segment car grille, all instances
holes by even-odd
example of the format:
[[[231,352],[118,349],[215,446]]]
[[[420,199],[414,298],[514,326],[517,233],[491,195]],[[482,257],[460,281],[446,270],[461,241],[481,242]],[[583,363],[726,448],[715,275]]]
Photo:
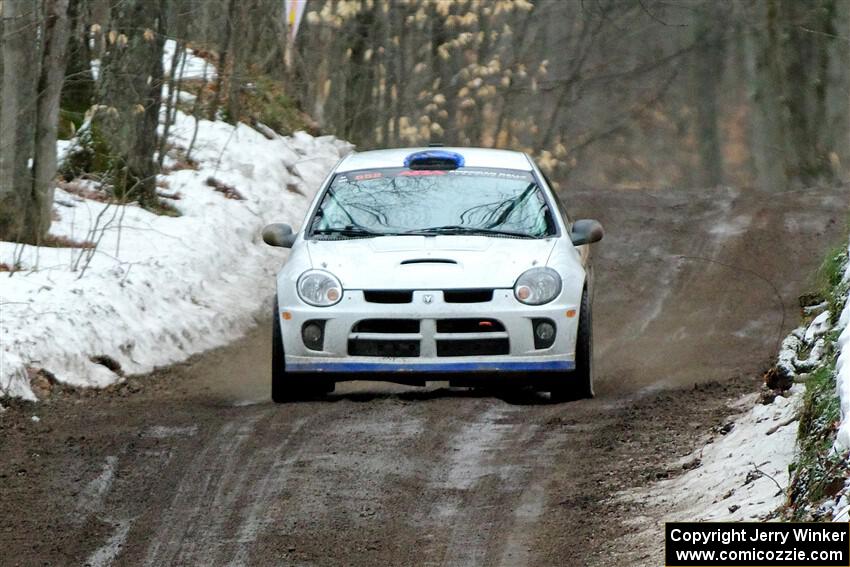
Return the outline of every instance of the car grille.
[[[478,356],[491,355],[504,355],[509,354],[509,342],[507,338],[499,338],[495,339],[478,339],[456,340],[438,340],[436,345],[437,347],[437,356],[442,357]]]
[[[357,333],[380,333],[391,334],[395,333],[400,334],[415,333],[419,333],[420,329],[420,320],[416,319],[368,319],[359,321],[353,328],[352,332]]]
[[[500,322],[492,319],[476,318],[461,318],[457,319],[445,319],[437,320],[436,325],[437,333],[480,333],[501,332],[505,331],[504,325]]]
[[[443,290],[443,298],[446,303],[483,303],[492,301],[494,293],[494,289],[461,289],[457,290]],[[389,304],[405,304],[413,302],[413,290],[366,290],[363,292],[365,301],[370,303]]]
[[[399,291],[395,290],[369,290],[363,292],[365,301],[370,303],[393,304],[398,304],[411,303],[413,298],[413,290],[403,290]]]
[[[402,340],[356,339],[349,339],[348,344],[348,355],[359,356],[384,357],[416,357],[420,356],[420,340]]]
[[[389,357],[420,357],[421,340],[420,329],[421,321],[417,319],[384,319],[367,319],[359,321],[353,326],[348,342],[348,354],[354,356]]]
[[[503,324],[497,320],[485,318],[458,318],[454,319],[441,319],[436,322],[436,353],[438,357],[452,357],[498,355],[509,354],[509,340]]]
[[[424,350],[432,353],[439,357],[467,357],[510,354],[509,338],[504,324],[497,320],[488,318],[452,318],[433,320],[405,319],[384,319],[366,319],[359,321],[354,325],[348,338],[348,354],[354,356],[379,357],[421,357]],[[423,328],[434,330],[429,333],[423,333]],[[423,321],[428,321],[429,325],[423,325]]]
[[[463,290],[444,290],[444,301],[447,303],[480,303],[493,301],[493,289],[465,289]]]

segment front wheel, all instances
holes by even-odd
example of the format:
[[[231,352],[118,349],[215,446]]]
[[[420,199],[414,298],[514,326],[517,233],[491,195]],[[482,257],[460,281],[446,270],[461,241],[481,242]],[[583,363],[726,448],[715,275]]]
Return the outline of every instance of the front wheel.
[[[290,373],[286,372],[278,302],[276,298],[274,306],[272,342],[271,397],[275,403],[282,403],[318,397],[323,394],[333,390],[334,384],[317,376]]]
[[[581,302],[575,352],[575,369],[571,372],[565,373],[555,378],[550,388],[550,396],[553,401],[570,401],[594,397],[593,382],[593,352],[592,313],[586,289],[583,293]]]

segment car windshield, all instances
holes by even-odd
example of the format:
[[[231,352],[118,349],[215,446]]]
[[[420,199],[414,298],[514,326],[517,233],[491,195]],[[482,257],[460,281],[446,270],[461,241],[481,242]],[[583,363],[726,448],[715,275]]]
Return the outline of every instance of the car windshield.
[[[344,238],[405,235],[465,234],[538,238],[554,235],[556,230],[552,214],[541,190],[530,172],[503,169],[465,168],[454,170],[415,170],[396,168],[348,172],[336,175],[316,211],[311,224],[310,235],[316,237]]]

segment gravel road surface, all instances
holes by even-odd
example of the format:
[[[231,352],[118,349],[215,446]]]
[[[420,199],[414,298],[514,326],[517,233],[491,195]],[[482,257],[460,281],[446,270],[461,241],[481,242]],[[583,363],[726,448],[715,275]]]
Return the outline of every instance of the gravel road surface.
[[[628,508],[613,496],[620,490],[677,474],[668,464],[695,448],[711,429],[727,420],[730,401],[756,388],[781,336],[799,320],[798,294],[813,288],[813,274],[825,251],[844,237],[849,199],[846,190],[801,191],[767,195],[720,188],[700,191],[604,190],[571,195],[575,217],[599,217],[608,231],[596,254],[595,334],[597,349],[597,399],[552,405],[544,395],[450,388],[436,382],[423,389],[364,382],[344,384],[323,400],[277,406],[268,401],[270,335],[268,314],[258,315],[258,328],[239,342],[104,391],[57,392],[37,405],[13,402],[0,417],[0,565],[444,565],[610,565],[619,552],[610,541],[625,530],[622,520],[641,514],[638,504]],[[661,557],[643,557],[644,565],[659,565]]]

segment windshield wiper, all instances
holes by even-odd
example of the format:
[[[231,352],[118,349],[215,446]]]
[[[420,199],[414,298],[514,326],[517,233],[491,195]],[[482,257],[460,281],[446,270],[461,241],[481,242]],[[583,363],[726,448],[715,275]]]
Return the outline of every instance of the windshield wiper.
[[[431,227],[422,229],[418,229],[404,232],[403,234],[410,235],[434,235],[438,234],[445,235],[458,235],[462,234],[477,235],[508,236],[518,238],[528,238],[532,239],[537,238],[531,234],[480,227],[474,227],[458,225],[447,225],[445,226]]]
[[[328,235],[352,237],[374,237],[395,235],[398,233],[380,232],[373,231],[365,228],[350,225],[345,227],[335,227],[316,229],[312,231],[312,235]]]

